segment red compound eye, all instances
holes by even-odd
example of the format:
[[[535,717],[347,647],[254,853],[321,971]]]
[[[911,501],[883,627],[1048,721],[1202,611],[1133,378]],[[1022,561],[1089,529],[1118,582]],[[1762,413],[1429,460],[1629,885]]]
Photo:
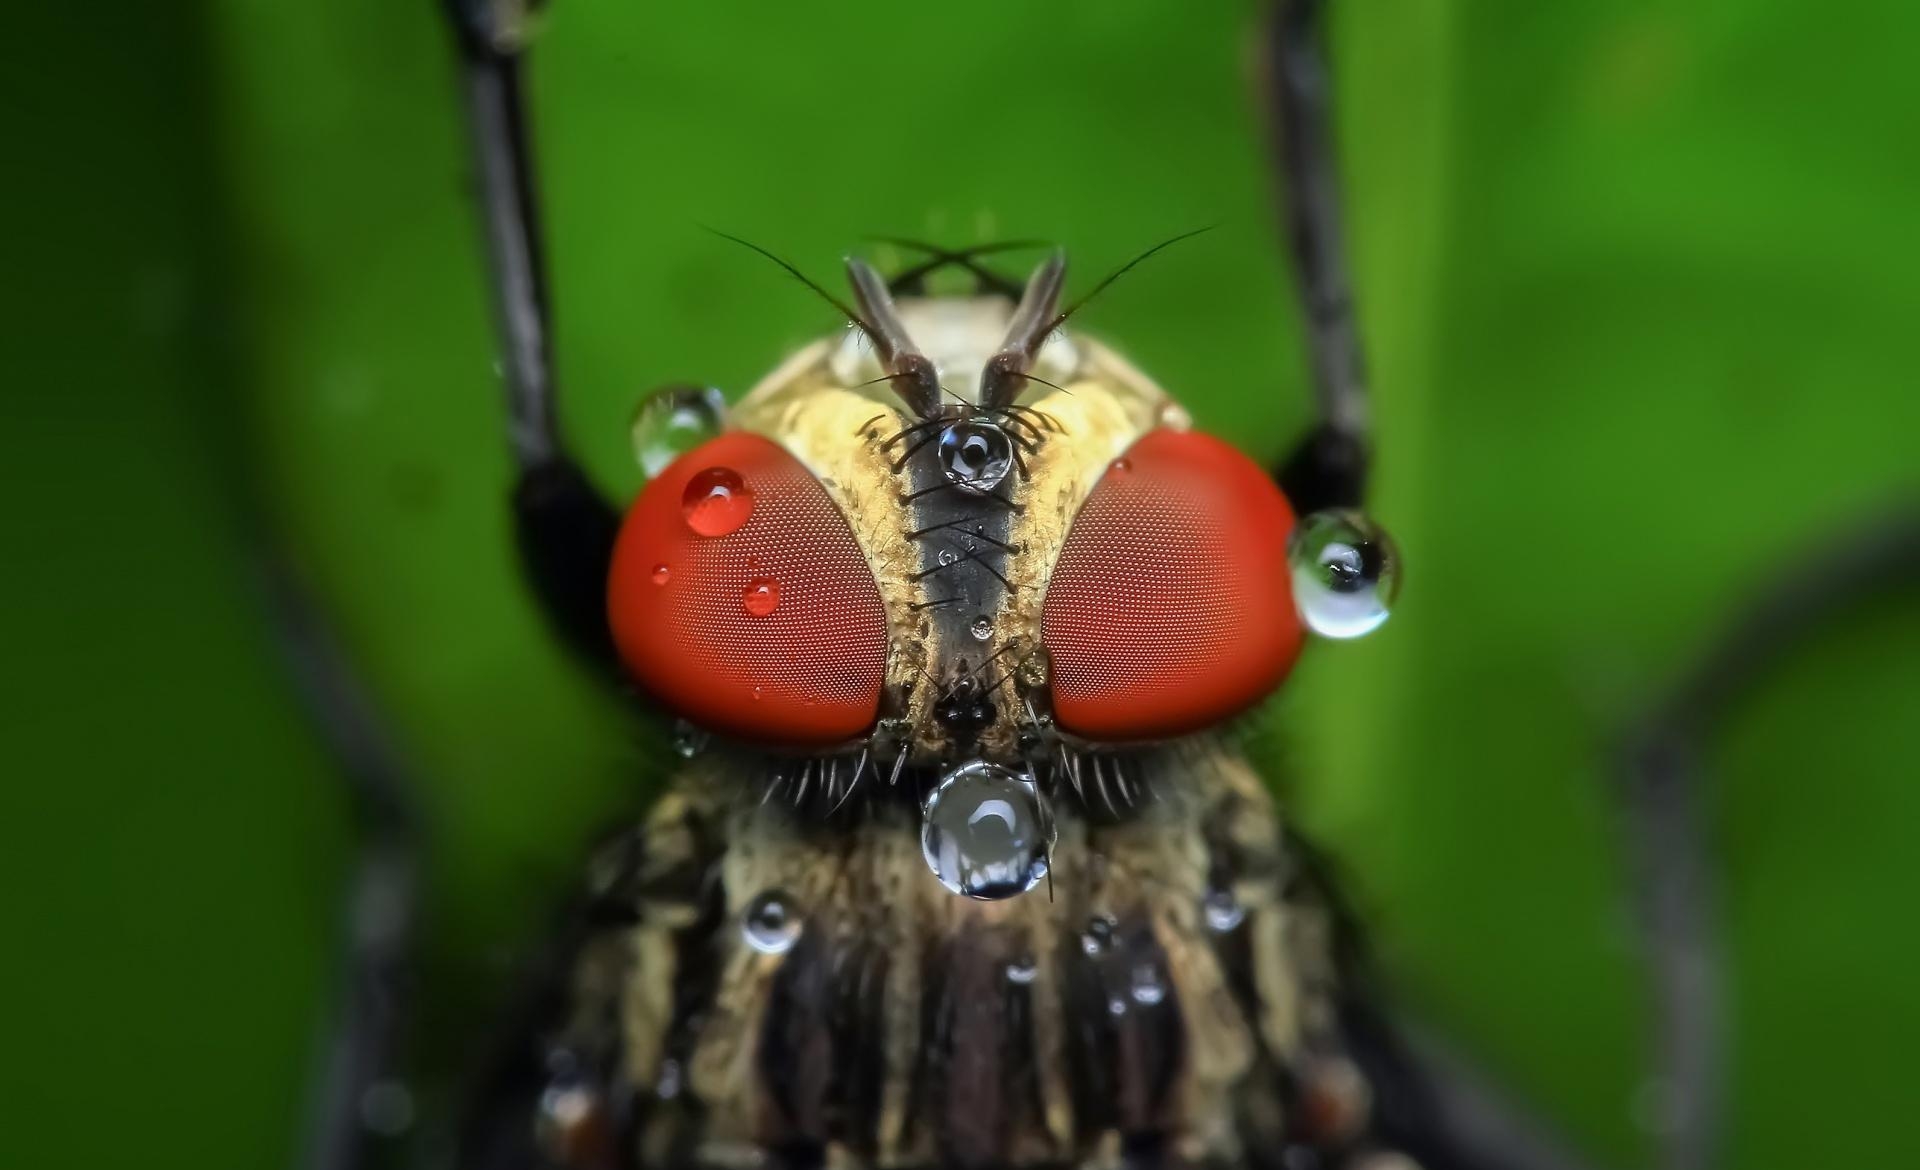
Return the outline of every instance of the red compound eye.
[[[640,683],[677,713],[713,730],[769,743],[818,746],[859,736],[875,722],[887,656],[887,622],[875,578],[841,511],[810,472],[786,450],[761,436],[729,432],[683,455],[646,486],[627,515],[613,553],[609,587],[609,619],[620,654]]]
[[[1108,741],[1160,738],[1196,731],[1245,710],[1273,689],[1292,666],[1303,640],[1294,605],[1285,546],[1294,521],[1290,507],[1268,475],[1230,445],[1203,434],[1159,430],[1148,433],[1109,468],[1078,511],[1057,561],[1043,603],[1043,640],[1051,658],[1053,703],[1058,725],[1075,735]]]

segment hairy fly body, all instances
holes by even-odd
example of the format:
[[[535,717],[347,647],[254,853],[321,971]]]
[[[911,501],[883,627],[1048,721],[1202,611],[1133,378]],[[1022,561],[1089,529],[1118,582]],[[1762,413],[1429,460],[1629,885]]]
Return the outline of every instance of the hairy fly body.
[[[1283,683],[1307,639],[1363,636],[1384,622],[1398,573],[1390,544],[1360,511],[1370,461],[1364,376],[1341,240],[1319,2],[1276,2],[1261,43],[1288,237],[1304,306],[1318,421],[1273,476],[1191,424],[1173,395],[1079,330],[1075,312],[1130,265],[1070,301],[1065,256],[1051,252],[1022,284],[985,262],[1024,243],[928,253],[890,279],[852,259],[844,299],[786,265],[852,327],[801,350],[729,410],[713,390],[665,390],[643,405],[636,435],[647,486],[624,512],[607,501],[571,457],[558,423],[522,69],[532,26],[527,0],[448,0],[473,134],[516,479],[512,505],[526,577],[553,630],[586,665],[678,723],[682,759],[649,812],[594,857],[557,962],[479,1085],[455,1150],[460,1168],[1271,1167],[1277,1170],[1575,1170],[1579,1165],[1422,1048],[1414,1055],[1375,1012],[1335,890],[1227,729]],[[1695,744],[1762,640],[1807,629],[1824,600],[1913,574],[1919,542],[1909,516],[1775,594],[1633,743],[1624,794],[1650,842],[1647,914],[1663,1025],[1660,1083],[1671,1108],[1662,1164],[1686,1170],[1712,1165],[1717,1051],[1691,807]],[[373,827],[361,860],[353,1006],[332,1051],[314,1165],[338,1170],[367,1164],[370,1121],[395,1115],[388,1065],[406,950],[409,804],[315,630],[293,630]],[[957,267],[977,280],[973,296],[928,296],[929,277]]]

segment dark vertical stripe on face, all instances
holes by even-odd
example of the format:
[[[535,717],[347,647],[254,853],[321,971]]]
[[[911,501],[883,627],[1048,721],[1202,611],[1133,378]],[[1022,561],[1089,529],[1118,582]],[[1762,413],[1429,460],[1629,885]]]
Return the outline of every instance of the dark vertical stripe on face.
[[[842,1142],[857,1152],[870,1153],[874,1146],[884,1065],[881,1033],[887,957],[875,947],[857,940],[829,940],[823,932],[807,931],[785,957],[772,983],[761,1031],[757,1064],[764,1088],[778,1115],[768,1120],[767,1144],[789,1150],[824,1147],[828,1142]]]
[[[1063,960],[1068,964],[1065,996],[1073,1047],[1071,1068],[1076,1113],[1084,1139],[1111,1128],[1124,1136],[1130,1148],[1151,1149],[1173,1119],[1168,1116],[1168,1097],[1180,1074],[1185,1056],[1185,1030],[1166,955],[1148,923],[1134,918],[1107,931],[1095,931],[1073,941]]]

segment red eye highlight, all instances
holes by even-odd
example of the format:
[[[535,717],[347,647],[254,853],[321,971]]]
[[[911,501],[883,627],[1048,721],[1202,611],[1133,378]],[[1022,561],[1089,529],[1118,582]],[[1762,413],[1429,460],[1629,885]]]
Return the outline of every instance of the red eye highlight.
[[[629,511],[614,550],[609,586],[609,620],[622,658],[641,684],[677,713],[714,730],[767,743],[819,746],[860,736],[876,721],[888,640],[884,609],[873,574],[842,513],[811,473],[785,449],[758,435],[729,432],[682,456],[646,486]]]
[[[1277,685],[1297,657],[1303,636],[1292,598],[1286,543],[1294,521],[1290,506],[1266,473],[1227,443],[1198,433],[1157,430],[1146,435],[1108,469],[1076,514],[1052,574],[1043,603],[1043,641],[1051,659],[1054,714],[1061,728],[1088,739],[1111,741],[1163,738],[1197,731],[1249,708]]]

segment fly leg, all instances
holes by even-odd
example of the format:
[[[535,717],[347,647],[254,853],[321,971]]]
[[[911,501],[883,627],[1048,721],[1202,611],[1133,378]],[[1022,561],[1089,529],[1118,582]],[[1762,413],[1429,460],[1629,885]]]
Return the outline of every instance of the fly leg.
[[[1300,514],[1332,507],[1357,507],[1363,499],[1369,460],[1366,382],[1342,229],[1339,179],[1332,138],[1330,74],[1326,58],[1323,0],[1278,0],[1261,32],[1269,126],[1278,173],[1283,222],[1292,258],[1292,267],[1306,313],[1306,336],[1319,421],[1278,470],[1281,487]]]
[[[1793,570],[1772,582],[1659,706],[1628,736],[1619,773],[1621,800],[1637,866],[1638,906],[1658,1014],[1655,1083],[1660,1090],[1664,1133],[1661,1165],[1668,1170],[1706,1170],[1719,1162],[1724,1083],[1721,951],[1714,927],[1715,898],[1704,829],[1703,794],[1709,787],[1702,763],[1709,737],[1755,680],[1844,610],[1879,595],[1920,589],[1920,507],[1908,504],[1871,520],[1794,563]]]
[[[582,660],[614,677],[618,662],[604,615],[605,584],[619,518],[567,450],[560,432],[550,350],[550,313],[522,71],[536,0],[443,0],[455,37],[473,147],[508,416],[508,438],[518,471],[512,499],[519,553],[529,582],[553,629]]]
[[[336,977],[341,995],[328,1032],[313,1100],[309,1104],[304,1165],[310,1170],[355,1170],[381,1162],[383,1148],[413,1125],[413,1096],[394,1073],[412,978],[422,836],[419,818],[400,759],[313,605],[284,571],[269,574],[268,594],[280,642],[304,702],[322,730],[345,778],[357,851],[347,892],[341,963]]]

